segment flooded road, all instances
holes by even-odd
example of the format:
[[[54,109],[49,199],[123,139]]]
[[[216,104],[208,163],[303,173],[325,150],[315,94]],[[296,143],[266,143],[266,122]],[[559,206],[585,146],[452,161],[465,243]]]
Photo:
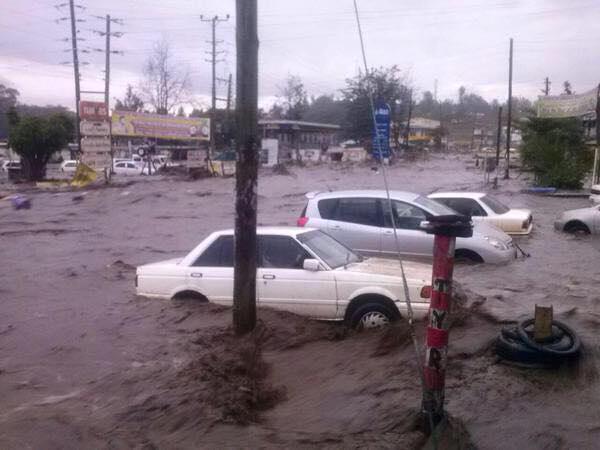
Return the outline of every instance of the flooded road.
[[[215,403],[211,380],[186,376],[194,371],[213,373],[212,365],[189,366],[216,352],[224,352],[231,311],[225,308],[136,298],[133,283],[135,265],[183,255],[213,230],[233,227],[234,179],[208,179],[191,182],[171,178],[138,179],[132,184],[80,192],[31,192],[32,210],[14,211],[6,200],[0,200],[0,407],[0,447],[9,448],[252,447],[415,447],[422,437],[410,427],[411,417],[421,398],[412,350],[406,345],[380,356],[373,355],[381,337],[376,333],[345,334],[335,325],[318,323],[279,313],[261,311],[259,315],[270,331],[263,355],[272,368],[268,380],[286,392],[277,405],[261,414],[262,421],[242,427],[228,418],[229,406]],[[524,175],[502,184],[493,194],[509,206],[532,208],[535,222],[533,234],[515,239],[531,257],[519,259],[505,266],[459,266],[454,273],[470,304],[480,302],[479,311],[451,330],[447,394],[447,411],[465,423],[475,444],[482,448],[595,448],[600,437],[599,331],[600,327],[600,238],[568,236],[553,229],[554,218],[564,210],[588,206],[588,199],[540,197],[519,193],[527,183]],[[577,367],[557,373],[519,369],[498,364],[489,346],[504,322],[531,317],[535,305],[553,305],[556,318],[570,324],[585,341],[585,357]],[[263,225],[294,225],[310,190],[383,188],[382,177],[368,166],[322,166],[290,169],[289,177],[262,171],[259,183],[259,223]],[[389,169],[390,188],[425,193],[443,190],[484,190],[482,173],[468,168],[465,159],[449,157],[397,165]],[[424,327],[418,325],[421,342]]]

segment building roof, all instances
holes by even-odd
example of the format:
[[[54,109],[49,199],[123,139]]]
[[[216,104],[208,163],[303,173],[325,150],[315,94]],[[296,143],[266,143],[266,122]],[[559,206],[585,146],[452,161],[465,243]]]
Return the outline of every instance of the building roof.
[[[336,130],[341,128],[339,125],[322,123],[309,122],[293,120],[275,119],[267,119],[263,120],[259,120],[258,123],[260,125],[286,125],[291,126],[304,127],[323,128],[336,129]]]

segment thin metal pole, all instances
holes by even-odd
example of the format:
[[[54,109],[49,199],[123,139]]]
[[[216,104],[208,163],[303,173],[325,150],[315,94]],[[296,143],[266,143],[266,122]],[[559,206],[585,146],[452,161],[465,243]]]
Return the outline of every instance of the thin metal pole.
[[[510,42],[509,65],[509,76],[508,95],[507,128],[506,153],[506,165],[505,170],[504,179],[509,179],[510,148],[511,142],[511,131],[512,109],[512,85],[513,63],[513,40],[511,37]]]
[[[69,0],[70,14],[71,22],[72,46],[74,70],[75,91],[76,99],[76,107],[75,140],[76,138],[78,157],[81,151],[80,119],[80,80],[79,65],[77,45],[76,19],[75,15],[74,0]]]

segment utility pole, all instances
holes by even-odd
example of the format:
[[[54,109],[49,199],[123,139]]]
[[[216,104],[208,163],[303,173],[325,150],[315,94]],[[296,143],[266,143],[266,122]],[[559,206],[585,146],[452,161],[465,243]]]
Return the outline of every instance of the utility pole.
[[[201,14],[200,19],[204,22],[210,22],[212,26],[212,40],[209,42],[212,46],[212,52],[206,52],[212,55],[211,59],[206,61],[212,63],[212,98],[210,120],[210,148],[209,150],[211,157],[215,150],[215,135],[216,103],[216,65],[218,61],[216,60],[217,54],[224,53],[221,51],[217,52],[216,48],[217,44],[223,41],[216,41],[216,25],[220,22],[224,22],[230,19],[228,14],[225,19],[218,18],[220,16],[215,16],[209,19],[205,19]]]
[[[500,162],[501,140],[502,124],[502,106],[500,106],[498,110],[498,120],[497,131],[496,154],[496,175],[494,179],[494,185],[493,183],[494,189],[498,187],[499,164]]]
[[[543,95],[548,96],[550,91],[550,86],[551,82],[550,82],[548,77],[546,77],[544,81],[544,85],[545,85],[544,89],[540,90],[545,94]]]
[[[410,126],[412,115],[412,110],[413,102],[412,98],[413,92],[411,88],[409,91],[409,99],[408,110],[407,123],[406,127],[405,134],[406,149],[408,150],[409,146],[410,128]]]
[[[74,69],[75,90],[76,100],[76,113],[75,136],[78,154],[81,152],[80,120],[80,84],[79,63],[77,45],[77,40],[76,21],[74,0],[69,0],[71,28],[72,39],[71,37]]]
[[[433,92],[434,101],[437,101],[438,85],[438,81],[437,77],[434,81],[434,94]]]
[[[258,45],[257,22],[257,0],[236,0],[236,47],[237,51],[236,110],[236,149],[237,153],[236,170],[235,236],[234,255],[234,292],[233,323],[236,334],[240,335],[252,331],[256,324],[256,280],[257,258],[257,187],[259,152],[258,123]]]
[[[510,38],[509,65],[509,75],[508,98],[507,125],[506,153],[506,165],[505,170],[504,179],[509,179],[509,159],[510,155],[511,133],[512,107],[512,83],[513,61],[513,40],[514,39]]]
[[[108,112],[109,108],[109,98],[110,80],[110,52],[111,54],[110,46],[110,42],[111,30],[110,32],[111,22],[110,15],[106,15],[106,38],[105,61],[105,102]]]
[[[227,97],[226,108],[228,113],[228,115],[231,108],[232,92],[232,75],[230,72],[228,80],[228,92]]]

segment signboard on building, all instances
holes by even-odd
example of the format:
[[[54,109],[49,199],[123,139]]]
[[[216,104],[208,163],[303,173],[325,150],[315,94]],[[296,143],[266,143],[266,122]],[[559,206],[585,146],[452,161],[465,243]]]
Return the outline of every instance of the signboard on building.
[[[384,158],[389,158],[391,153],[389,142],[390,136],[390,124],[391,114],[389,105],[383,102],[378,102],[375,109],[375,127],[373,139],[373,157],[378,160]]]
[[[596,88],[582,94],[551,96],[542,96],[538,97],[537,112],[538,117],[551,118],[561,118],[582,116],[594,112],[596,109],[598,94],[598,89]]]
[[[108,120],[108,109],[105,103],[103,102],[80,101],[80,120],[99,121],[104,121]]]
[[[85,120],[80,122],[80,131],[83,136],[110,136],[110,123],[107,121],[89,121]]]
[[[208,141],[210,138],[210,119],[193,117],[181,117],[124,111],[114,111],[112,115],[112,135],[120,136],[158,138],[174,140],[197,140]]]
[[[81,161],[88,166],[96,170],[100,170],[111,166],[111,144],[109,136],[103,136],[99,137],[95,136],[86,136],[82,138],[81,145],[82,148]]]
[[[101,170],[111,167],[111,148],[110,125],[108,114],[108,106],[103,102],[80,101],[80,115],[81,121],[79,125],[82,137],[81,142],[81,154],[80,158],[82,163],[95,170]]]
[[[206,162],[207,152],[204,150],[187,150],[187,166],[195,168],[198,167],[206,167]]]

